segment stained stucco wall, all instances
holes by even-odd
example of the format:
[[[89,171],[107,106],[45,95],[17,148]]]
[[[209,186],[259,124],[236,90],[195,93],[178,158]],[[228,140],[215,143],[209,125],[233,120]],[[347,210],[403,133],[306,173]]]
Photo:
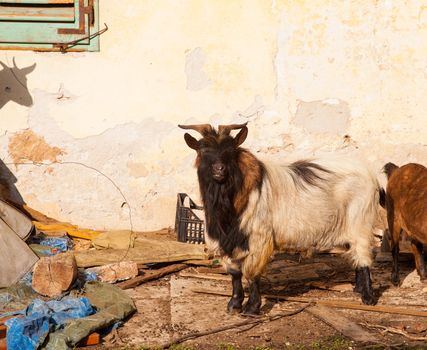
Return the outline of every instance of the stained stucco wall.
[[[133,229],[148,230],[173,225],[176,193],[180,191],[188,192],[197,198],[197,181],[193,164],[194,154],[185,146],[178,123],[198,122],[221,123],[249,121],[249,137],[245,145],[259,155],[285,159],[328,152],[351,153],[367,159],[378,172],[386,160],[401,163],[416,161],[427,164],[427,1],[380,0],[346,1],[189,0],[183,1],[101,0],[101,23],[106,22],[111,30],[102,35],[100,53],[48,53],[0,51],[0,61],[10,68],[14,56],[18,67],[29,67],[28,72],[19,76],[19,82],[4,67],[0,74],[0,149],[3,191],[6,195],[58,219],[93,228],[129,228],[129,209],[123,202],[131,204]],[[51,165],[24,165],[28,161],[43,162]],[[26,95],[25,84],[31,96]]]

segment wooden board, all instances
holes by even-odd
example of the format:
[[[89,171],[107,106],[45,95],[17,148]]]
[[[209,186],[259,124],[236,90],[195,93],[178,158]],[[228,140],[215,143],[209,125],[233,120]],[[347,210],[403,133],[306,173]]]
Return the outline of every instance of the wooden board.
[[[169,274],[177,272],[189,267],[185,264],[175,264],[168,266],[164,267],[157,270],[151,270],[145,271],[144,275],[136,277],[130,280],[118,283],[115,285],[122,289],[127,289],[136,287],[141,284],[155,279],[158,279]]]
[[[339,300],[326,300],[302,297],[285,296],[264,294],[262,296],[268,299],[288,301],[306,303],[310,303],[318,305],[323,305],[332,308],[338,308],[371,312],[386,313],[401,315],[424,317],[427,317],[427,311],[423,311],[418,309],[414,309],[414,306],[406,305],[399,306],[389,305],[368,305]],[[219,291],[195,288],[190,291],[196,293],[200,293],[227,297],[231,297],[231,292]]]
[[[134,248],[124,249],[123,250],[115,249],[92,250],[86,251],[76,251],[75,256],[78,267],[88,267],[104,265],[124,261],[133,261],[140,264],[181,261],[197,259],[204,260],[208,258],[208,254],[204,250],[204,245],[198,245],[183,243],[172,241],[161,241],[138,238],[138,243]]]
[[[335,329],[343,335],[355,341],[362,342],[376,342],[375,336],[354,322],[340,314],[339,311],[320,305],[315,305],[304,310],[323,321]]]

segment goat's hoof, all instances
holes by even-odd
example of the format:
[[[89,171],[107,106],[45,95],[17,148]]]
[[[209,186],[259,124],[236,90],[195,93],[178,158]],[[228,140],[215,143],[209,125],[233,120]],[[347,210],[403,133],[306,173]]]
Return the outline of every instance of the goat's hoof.
[[[245,316],[258,316],[260,313],[260,307],[259,305],[255,305],[247,304],[243,307],[243,312],[241,313]]]
[[[362,287],[361,287],[356,285],[353,289],[353,292],[361,294],[359,293],[362,293],[363,289]]]
[[[230,314],[237,314],[242,312],[242,307],[238,308],[240,307],[227,307],[227,312]]]
[[[394,286],[398,287],[400,284],[400,278],[395,276],[392,276],[392,277],[391,281]]]
[[[377,302],[376,298],[371,294],[367,294],[363,295],[362,293],[362,302],[367,305],[375,305]]]
[[[238,301],[234,299],[231,299],[228,304],[227,307],[227,312],[231,314],[240,313],[242,312],[242,302]]]

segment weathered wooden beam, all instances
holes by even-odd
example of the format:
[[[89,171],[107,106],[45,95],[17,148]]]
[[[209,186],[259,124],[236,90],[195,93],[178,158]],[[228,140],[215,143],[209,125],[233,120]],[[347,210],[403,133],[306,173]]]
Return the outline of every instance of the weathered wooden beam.
[[[147,270],[144,275],[138,276],[134,278],[127,281],[121,282],[115,285],[122,289],[127,289],[136,287],[141,284],[153,280],[158,279],[166,275],[180,271],[188,267],[188,265],[184,264],[176,264],[168,266],[155,270]]]
[[[78,267],[88,267],[104,265],[124,261],[133,261],[140,264],[167,262],[173,262],[197,259],[204,260],[208,259],[208,254],[204,250],[204,246],[200,245],[189,244],[172,241],[162,241],[150,239],[141,239],[139,238],[134,248],[122,249],[109,249],[82,251],[76,251],[75,256]]]
[[[373,306],[369,305],[353,303],[345,301],[339,301],[315,299],[302,297],[289,297],[277,295],[267,295],[262,296],[268,299],[307,303],[322,305],[334,308],[339,308],[363,311],[385,313],[404,315],[410,316],[427,317],[427,312],[410,309],[410,305],[402,305],[402,307],[398,307],[389,305],[377,305]],[[227,292],[215,291],[203,289],[192,289],[192,292],[206,294],[231,297],[231,293]]]
[[[225,275],[208,273],[204,273],[186,272],[181,272],[179,277],[195,278],[200,279],[204,279],[220,281],[231,281],[231,276],[229,275]]]
[[[316,306],[308,307],[305,311],[309,313],[332,327],[343,335],[355,341],[362,342],[376,342],[376,338],[373,334],[368,331],[364,329],[359,325],[340,314],[336,311],[322,305],[314,305]]]

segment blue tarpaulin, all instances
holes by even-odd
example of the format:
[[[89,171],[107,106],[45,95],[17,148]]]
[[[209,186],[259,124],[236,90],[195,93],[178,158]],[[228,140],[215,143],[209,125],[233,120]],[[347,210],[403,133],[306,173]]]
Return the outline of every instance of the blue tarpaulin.
[[[67,297],[60,300],[52,300],[45,302],[39,299],[34,300],[26,309],[15,313],[23,315],[25,317],[18,317],[7,320],[5,323],[8,328],[7,335],[7,345],[8,349],[25,350],[33,350],[38,348],[43,342],[48,333],[60,328],[69,320],[83,318],[96,312],[86,297],[78,298],[73,298]]]
[[[35,236],[30,239],[29,243],[42,245],[41,246],[46,246],[46,250],[40,251],[44,255],[53,255],[57,254],[61,252],[65,252],[71,248],[72,248],[73,244],[72,240],[68,236],[58,237],[49,237],[41,233]]]

